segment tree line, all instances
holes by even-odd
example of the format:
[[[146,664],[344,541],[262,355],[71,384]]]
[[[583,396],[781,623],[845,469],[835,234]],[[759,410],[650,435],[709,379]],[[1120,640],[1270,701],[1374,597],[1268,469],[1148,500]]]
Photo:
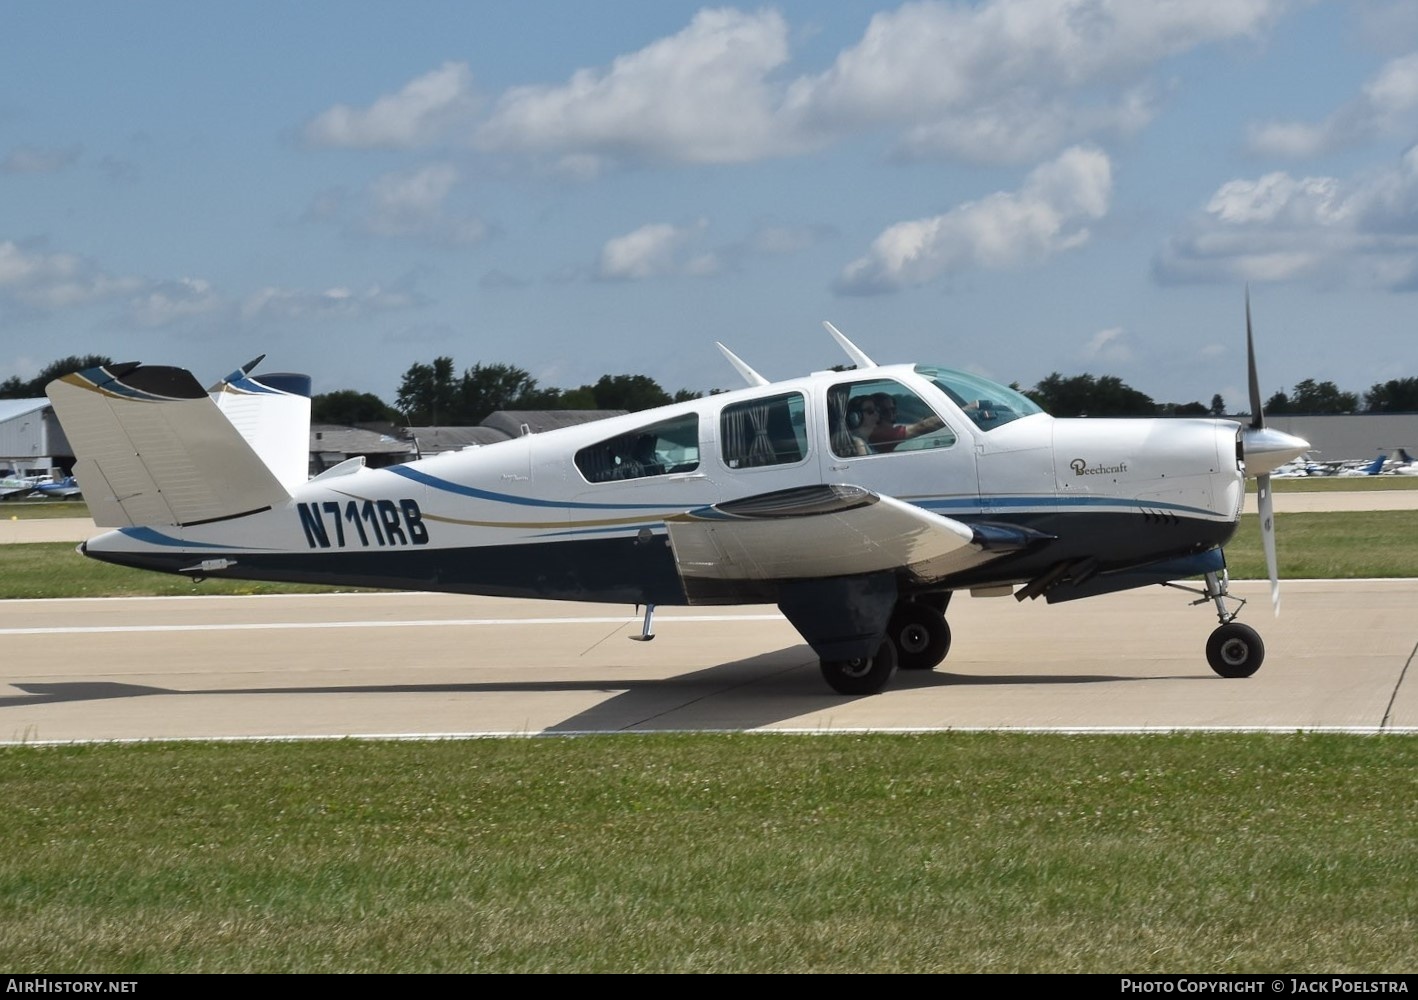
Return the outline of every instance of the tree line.
[[[319,394],[312,398],[312,422],[348,425],[387,423],[406,426],[475,426],[498,410],[639,410],[700,397],[703,393],[682,389],[670,394],[649,376],[633,374],[603,375],[594,383],[572,388],[543,387],[524,369],[504,363],[478,363],[458,373],[452,357],[439,356],[430,363],[415,362],[404,372],[393,405],[371,393],[348,389]],[[1064,375],[1054,372],[1031,388],[1011,384],[1054,416],[1224,416],[1228,410],[1219,393],[1207,405],[1197,401],[1182,404],[1160,403],[1114,376]],[[1375,384],[1363,395],[1339,390],[1334,381],[1302,380],[1289,393],[1276,392],[1262,406],[1267,415],[1320,415],[1358,413],[1418,413],[1418,378],[1403,378]],[[37,376],[28,380],[12,375],[0,382],[0,398],[34,398],[43,396],[46,383],[67,373],[113,363],[106,355],[65,356],[43,368]]]
[[[1113,376],[1095,377],[1089,374],[1067,377],[1054,372],[1031,389],[1022,388],[1018,383],[1011,384],[1054,416],[1223,416],[1228,412],[1224,399],[1218,394],[1213,396],[1209,406],[1196,401],[1183,404],[1159,403]],[[1375,384],[1363,395],[1339,390],[1334,382],[1305,379],[1296,384],[1291,393],[1276,392],[1261,405],[1266,415],[1321,415],[1399,413],[1418,412],[1418,378],[1409,377]],[[1237,413],[1248,413],[1248,406]]]

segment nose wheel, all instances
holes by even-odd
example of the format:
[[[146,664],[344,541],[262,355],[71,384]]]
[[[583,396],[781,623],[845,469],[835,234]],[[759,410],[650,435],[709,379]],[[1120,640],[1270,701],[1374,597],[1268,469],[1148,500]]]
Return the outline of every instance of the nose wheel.
[[[1208,638],[1206,652],[1208,663],[1215,673],[1223,677],[1238,678],[1251,676],[1260,668],[1265,656],[1265,646],[1259,634],[1254,628],[1234,620],[1246,600],[1229,594],[1229,575],[1224,570],[1204,574],[1205,584],[1204,590],[1175,583],[1165,585],[1201,594],[1201,598],[1192,604],[1214,603],[1221,623]],[[1235,604],[1234,610],[1227,607],[1227,600]]]
[[[1248,677],[1255,673],[1263,661],[1265,653],[1263,641],[1256,630],[1247,625],[1233,621],[1221,625],[1213,631],[1207,642],[1206,653],[1209,665],[1220,676],[1230,678]]]

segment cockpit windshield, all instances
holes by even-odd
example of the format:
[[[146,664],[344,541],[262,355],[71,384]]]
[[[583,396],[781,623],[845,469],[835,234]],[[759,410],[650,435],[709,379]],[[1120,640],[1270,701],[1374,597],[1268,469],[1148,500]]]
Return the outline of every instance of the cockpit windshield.
[[[916,365],[915,371],[929,380],[959,406],[978,426],[987,431],[1025,416],[1044,412],[1039,406],[1022,393],[982,377],[957,370],[930,365]]]

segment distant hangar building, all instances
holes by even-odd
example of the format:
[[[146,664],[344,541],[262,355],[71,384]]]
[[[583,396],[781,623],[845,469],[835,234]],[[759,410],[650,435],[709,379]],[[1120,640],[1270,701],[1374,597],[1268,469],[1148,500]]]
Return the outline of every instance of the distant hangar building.
[[[0,475],[32,476],[47,475],[68,476],[74,461],[73,451],[47,397],[22,399],[0,399]]]

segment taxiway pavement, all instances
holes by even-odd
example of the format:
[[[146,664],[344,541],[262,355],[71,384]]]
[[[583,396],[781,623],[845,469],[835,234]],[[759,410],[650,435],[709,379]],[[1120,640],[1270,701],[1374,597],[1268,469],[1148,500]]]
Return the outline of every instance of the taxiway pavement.
[[[1210,605],[1192,608],[1186,591],[1158,587],[1065,604],[958,596],[949,610],[954,639],[949,659],[934,671],[900,671],[886,692],[868,697],[840,697],[825,685],[811,652],[774,607],[660,610],[653,642],[632,642],[640,623],[630,608],[416,593],[254,597],[126,598],[0,602],[0,636],[5,676],[0,688],[0,742],[321,737],[442,737],[648,731],[893,731],[954,729],[1103,730],[1332,730],[1418,733],[1418,580],[1286,581],[1280,618],[1272,618],[1266,583],[1232,583],[1250,603],[1243,615],[1266,639],[1267,661],[1250,679],[1221,679],[1208,669],[1202,648],[1216,620]]]
[[[773,606],[659,610],[653,642],[631,642],[641,619],[629,608],[420,593],[0,601],[0,743],[333,737],[445,737],[639,731],[921,731],[950,729],[1099,730],[1329,730],[1418,733],[1418,580],[1328,581],[1286,580],[1280,616],[1273,618],[1265,582],[1232,581],[1232,591],[1249,602],[1239,618],[1262,632],[1267,661],[1253,678],[1217,678],[1206,665],[1204,644],[1217,619],[1211,604],[1182,589],[1157,587],[1064,604],[957,595],[948,612],[954,639],[948,659],[934,671],[900,671],[886,692],[858,698],[836,695],[823,682],[812,652]],[[1418,490],[1345,494],[1277,493],[1276,509],[1418,509]],[[0,541],[78,541],[95,533],[89,519],[0,521]]]

